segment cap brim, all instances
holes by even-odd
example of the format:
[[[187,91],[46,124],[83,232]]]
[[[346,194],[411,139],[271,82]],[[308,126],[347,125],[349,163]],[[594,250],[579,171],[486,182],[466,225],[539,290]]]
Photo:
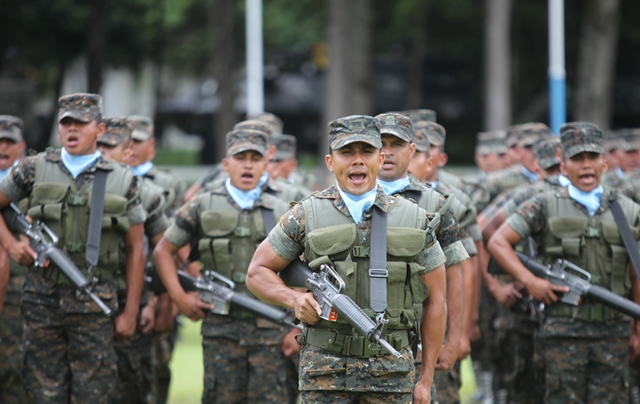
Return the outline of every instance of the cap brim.
[[[390,128],[383,128],[380,130],[380,134],[387,134],[392,135],[399,138],[400,139],[407,142],[411,142],[412,140],[411,136],[407,135],[406,133],[402,133],[402,131],[396,129]]]
[[[228,154],[231,155],[235,155],[243,152],[250,151],[254,151],[258,153],[263,156],[267,153],[265,149],[255,145],[242,145],[235,148],[232,148],[228,150]]]
[[[333,150],[337,150],[348,145],[353,143],[360,142],[368,144],[380,150],[382,147],[381,141],[378,139],[373,138],[373,140],[370,136],[362,135],[351,135],[343,139],[339,139],[334,141],[330,143],[330,148]]]
[[[144,141],[151,139],[153,136],[145,132],[137,129],[132,131],[132,138],[133,140]]]
[[[8,131],[0,131],[0,139],[10,139],[16,142],[20,142],[22,139],[22,137],[12,132]]]
[[[428,140],[430,145],[433,146],[438,147],[442,146],[442,143],[438,137],[432,134],[428,134],[427,137]]]
[[[549,169],[549,168],[559,164],[560,163],[558,159],[554,158],[544,158],[542,159],[538,159],[538,163],[539,167],[545,170]]]
[[[58,123],[59,122],[66,118],[71,118],[77,121],[86,123],[90,122],[95,119],[96,119],[97,116],[88,116],[77,111],[67,111],[59,115],[58,119]]]
[[[588,152],[600,154],[604,154],[605,152],[603,147],[599,145],[591,144],[585,145],[578,145],[570,147],[564,150],[563,157],[572,157],[580,153],[584,152]]]

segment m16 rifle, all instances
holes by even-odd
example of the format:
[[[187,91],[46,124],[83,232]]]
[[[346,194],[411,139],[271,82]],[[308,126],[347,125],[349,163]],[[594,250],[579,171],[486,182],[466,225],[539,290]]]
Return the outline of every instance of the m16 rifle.
[[[336,321],[338,315],[342,316],[347,322],[370,341],[383,347],[398,359],[402,358],[401,354],[384,339],[384,333],[386,326],[386,322],[375,322],[348,296],[343,294],[345,283],[336,271],[329,265],[321,265],[319,272],[315,272],[303,261],[296,259],[280,272],[279,276],[288,287],[303,287],[313,292],[316,301],[320,304],[322,312],[320,318],[330,321]]]
[[[274,323],[294,328],[302,329],[302,327],[293,323],[294,317],[290,311],[285,311],[254,298],[234,291],[236,283],[212,270],[204,270],[202,277],[195,277],[181,269],[177,271],[180,284],[185,291],[198,292],[199,297],[202,301],[213,305],[212,313],[224,315],[228,315],[231,307],[245,311]],[[145,276],[146,282],[150,284],[150,289],[157,295],[165,293],[166,289],[156,272]]]
[[[79,291],[88,295],[100,308],[109,318],[112,314],[112,310],[96,295],[91,291],[98,279],[88,279],[63,251],[56,247],[59,239],[55,233],[45,224],[41,222],[30,223],[25,216],[13,202],[10,205],[2,210],[2,215],[7,227],[12,233],[26,236],[29,240],[30,245],[37,255],[34,264],[39,267],[45,267],[48,260],[57,266],[76,286]]]

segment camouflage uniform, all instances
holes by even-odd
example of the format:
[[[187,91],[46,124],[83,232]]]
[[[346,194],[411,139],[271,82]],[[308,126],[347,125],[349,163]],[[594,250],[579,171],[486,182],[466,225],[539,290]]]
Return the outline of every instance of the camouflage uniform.
[[[283,403],[288,401],[286,366],[286,359],[280,349],[284,336],[288,331],[263,319],[255,318],[247,312],[232,312],[228,315],[208,313],[202,324],[204,366],[205,370],[202,402],[207,403],[228,403],[261,402]],[[275,214],[279,215],[287,211],[288,205],[273,196],[263,192],[250,209],[241,209],[231,196],[223,183],[213,190],[200,193],[181,208],[176,215],[175,220],[163,236],[178,248],[188,244],[192,238],[203,239],[208,236],[204,233],[201,217],[203,212],[219,212],[206,207],[210,197],[224,198],[229,206],[239,213],[242,223],[247,221],[262,207],[273,209]],[[227,135],[228,153],[234,154],[249,150],[254,150],[264,155],[267,143],[266,135],[259,131],[242,129],[232,131]],[[231,259],[237,264],[233,273],[246,272],[247,267],[240,266],[248,263],[246,252],[238,251],[236,257],[231,250]],[[265,230],[256,228],[258,236]]]
[[[595,302],[587,301],[574,309],[562,303],[557,303],[546,308],[546,317],[540,329],[540,335],[544,340],[544,351],[546,392],[545,399],[547,403],[588,402],[628,403],[628,377],[627,342],[630,335],[629,317],[600,308]],[[571,199],[565,187],[558,190],[536,195],[521,205],[513,215],[508,218],[507,224],[523,238],[533,236],[542,244],[551,235],[550,220],[554,218],[548,208],[556,200],[570,200],[571,206],[584,213],[585,218],[591,217],[585,207]],[[565,147],[564,154],[568,158],[583,151],[603,154],[601,132],[595,125],[586,123],[572,123],[563,125],[561,139]],[[600,206],[590,221],[609,214],[609,188],[605,188]],[[594,281],[604,287],[616,290],[617,285],[611,275],[610,285],[606,278],[594,275]],[[629,264],[621,262],[611,270],[617,274],[626,273]],[[637,210],[639,206],[621,196],[617,196],[622,204]],[[556,258],[545,249],[543,256],[546,262]],[[640,223],[636,214],[632,214],[631,225],[637,227]],[[587,257],[587,266],[594,265]],[[569,317],[566,312],[573,312]]]
[[[279,161],[296,160],[296,149],[297,141],[295,137],[291,135],[281,135],[279,136],[275,136],[270,139],[273,144],[276,148],[276,152],[272,161]],[[279,177],[277,180],[278,183],[285,183],[296,188],[306,197],[311,194],[311,190],[306,187],[304,183],[305,178],[295,171],[291,173],[290,178]]]
[[[26,395],[22,388],[20,381],[20,369],[23,349],[21,340],[23,319],[20,313],[20,298],[26,272],[26,268],[20,267],[12,261],[9,270],[9,281],[4,299],[4,307],[0,317],[0,366],[0,403],[15,404],[27,402]],[[21,119],[13,116],[0,115],[0,139],[9,139],[17,143],[23,141],[22,131],[23,123]]]

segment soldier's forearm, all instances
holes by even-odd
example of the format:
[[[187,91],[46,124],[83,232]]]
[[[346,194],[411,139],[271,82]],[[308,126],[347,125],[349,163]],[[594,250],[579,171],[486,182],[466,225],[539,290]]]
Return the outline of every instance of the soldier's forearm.
[[[447,339],[446,344],[452,344],[456,347],[459,347],[462,329],[464,306],[464,292],[462,268],[462,264],[456,264],[446,269],[446,280],[447,324]]]
[[[10,274],[10,268],[8,256],[7,251],[0,247],[0,313],[2,313],[3,306],[7,291]]]
[[[428,304],[423,307],[423,312],[421,320],[422,360],[422,366],[420,378],[420,382],[431,385],[436,364],[442,345],[444,338],[446,323],[447,308],[445,298],[442,294],[440,298],[428,298]]]
[[[284,306],[293,309],[295,300],[304,291],[294,290],[285,285],[278,275],[272,270],[264,266],[250,265],[248,275],[246,280],[246,284],[250,291],[256,295],[261,300],[269,304]]]
[[[125,308],[124,310],[130,314],[137,313],[139,309],[140,301],[144,283],[144,274],[145,258],[143,252],[142,246],[131,248],[127,256],[126,270],[127,298]]]
[[[469,328],[471,324],[475,298],[474,293],[475,291],[473,265],[472,261],[474,258],[462,262],[463,293],[464,297],[463,313],[462,328],[461,332],[465,335],[469,335]]]
[[[172,244],[165,239],[162,239],[155,248],[153,253],[153,257],[156,269],[171,299],[176,300],[185,293],[180,284],[173,256],[177,253],[178,247]]]

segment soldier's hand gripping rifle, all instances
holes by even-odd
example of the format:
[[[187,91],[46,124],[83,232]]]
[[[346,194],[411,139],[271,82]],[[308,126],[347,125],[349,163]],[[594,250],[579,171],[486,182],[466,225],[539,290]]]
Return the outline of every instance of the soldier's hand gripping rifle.
[[[88,280],[84,275],[62,250],[56,247],[59,238],[44,223],[37,221],[34,223],[30,223],[25,216],[13,202],[10,205],[2,210],[2,215],[7,227],[12,233],[26,236],[29,240],[30,246],[37,255],[34,264],[40,267],[44,267],[47,259],[56,265],[76,286],[79,291],[88,295],[100,308],[107,316],[111,316],[113,311],[96,295],[91,291],[97,279]]]
[[[559,301],[568,304],[576,306],[579,305],[583,296],[601,303],[606,306],[630,316],[636,319],[640,319],[640,305],[614,293],[609,290],[597,285],[591,284],[591,275],[583,269],[566,260],[560,259],[550,266],[546,266],[541,264],[521,253],[515,252],[522,264],[537,277],[546,279],[556,285],[569,287],[569,292],[559,294]]]
[[[294,318],[291,312],[282,310],[254,298],[234,291],[236,283],[212,270],[205,270],[202,277],[197,278],[182,270],[178,270],[179,282],[185,291],[198,292],[199,297],[202,301],[213,305],[211,312],[217,314],[228,315],[231,307],[245,311],[274,323],[290,327],[303,328],[293,323]],[[166,292],[164,285],[155,272],[154,274],[145,278],[150,285],[150,289],[157,295]]]
[[[345,286],[344,280],[328,265],[321,265],[319,272],[313,272],[303,260],[296,259],[278,274],[287,287],[303,287],[313,292],[316,301],[320,304],[322,312],[321,318],[330,321],[336,320],[334,311],[341,316],[354,328],[372,342],[387,349],[394,357],[401,359],[402,355],[383,338],[383,333],[386,323],[380,322],[375,322],[348,296],[342,293]]]

